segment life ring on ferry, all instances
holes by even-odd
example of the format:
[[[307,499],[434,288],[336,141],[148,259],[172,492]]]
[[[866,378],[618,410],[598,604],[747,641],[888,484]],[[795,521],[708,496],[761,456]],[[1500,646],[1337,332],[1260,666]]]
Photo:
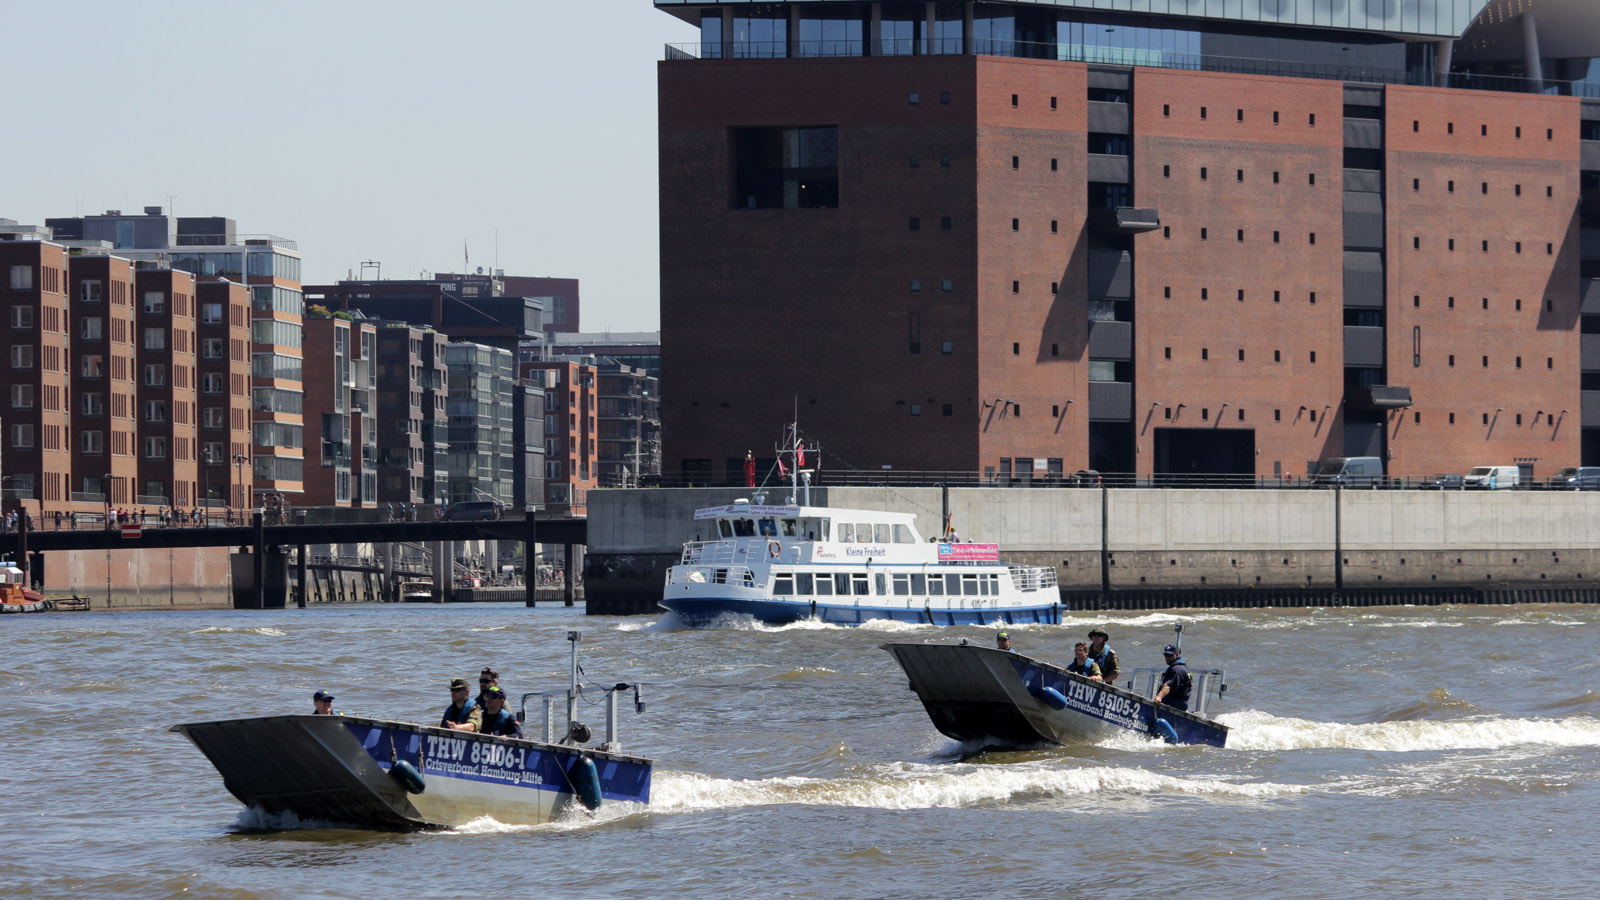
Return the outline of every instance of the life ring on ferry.
[[[769,557],[776,560],[780,557],[782,550],[781,544],[775,540],[768,540],[768,549]]]

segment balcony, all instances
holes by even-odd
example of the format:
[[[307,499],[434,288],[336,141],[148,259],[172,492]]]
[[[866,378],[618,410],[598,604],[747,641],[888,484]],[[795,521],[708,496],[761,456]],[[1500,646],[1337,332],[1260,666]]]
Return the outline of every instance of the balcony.
[[[1090,321],[1089,326],[1089,356],[1094,359],[1127,360],[1132,359],[1132,323],[1117,321]]]
[[[1131,130],[1130,123],[1131,119],[1129,106],[1125,103],[1101,101],[1088,101],[1087,118],[1087,130],[1091,132],[1117,134],[1128,134]]]
[[[1089,415],[1091,421],[1115,421],[1126,422],[1132,420],[1132,402],[1133,384],[1126,382],[1089,382]]]
[[[1600,315],[1600,278],[1580,279],[1580,295],[1581,301],[1580,314],[1587,315]]]
[[[1580,370],[1586,372],[1595,372],[1600,371],[1600,335],[1582,334],[1580,348]]]
[[[1381,368],[1384,364],[1384,328],[1377,326],[1344,326],[1344,363],[1345,367]]]
[[[1590,140],[1580,140],[1580,168],[1587,171],[1600,170],[1600,141]]]
[[[1160,227],[1159,212],[1153,208],[1118,207],[1111,209],[1093,209],[1088,212],[1089,226],[1094,232],[1102,234],[1136,234],[1152,231]]]
[[[1581,427],[1600,427],[1600,391],[1581,391]]]
[[[1124,184],[1130,182],[1130,164],[1128,155],[1110,154],[1088,153],[1087,180],[1091,182],[1119,183]]]
[[[1112,299],[1130,299],[1132,295],[1132,263],[1131,254],[1125,251],[1114,251],[1092,250],[1089,255],[1088,278],[1088,296],[1089,300]]]

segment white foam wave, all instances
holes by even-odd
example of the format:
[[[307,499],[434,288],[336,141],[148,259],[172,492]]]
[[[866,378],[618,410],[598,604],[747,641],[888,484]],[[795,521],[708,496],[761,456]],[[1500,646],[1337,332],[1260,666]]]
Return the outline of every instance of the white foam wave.
[[[1239,783],[1213,779],[1186,779],[1128,767],[965,766],[901,764],[863,776],[844,778],[787,777],[755,780],[723,779],[692,773],[657,773],[652,789],[652,812],[679,813],[714,809],[793,804],[886,809],[916,809],[970,806],[1009,801],[1026,797],[1077,797],[1108,794],[1209,796],[1230,799],[1264,799],[1307,791],[1307,787],[1267,783]]]
[[[188,632],[195,635],[218,634],[254,634],[266,636],[285,636],[287,632],[267,626],[247,628],[237,628],[225,626],[211,626]]]
[[[1558,719],[1477,717],[1457,720],[1418,720],[1350,724],[1277,717],[1261,711],[1248,710],[1221,715],[1217,720],[1231,729],[1227,742],[1228,750],[1352,749],[1389,752],[1482,749],[1494,749],[1531,745],[1571,747],[1600,745],[1600,720],[1585,717]]]

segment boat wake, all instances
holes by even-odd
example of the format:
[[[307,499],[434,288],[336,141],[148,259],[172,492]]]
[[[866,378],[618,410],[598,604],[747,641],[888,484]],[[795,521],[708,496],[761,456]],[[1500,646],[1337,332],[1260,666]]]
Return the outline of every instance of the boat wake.
[[[238,628],[226,626],[211,626],[190,631],[189,634],[198,635],[225,634],[253,634],[265,636],[286,636],[287,632],[267,626],[248,628]]]
[[[871,773],[842,778],[792,777],[746,780],[717,778],[693,773],[658,772],[652,790],[651,812],[672,814],[744,807],[796,804],[894,810],[976,806],[1104,795],[1135,796],[1193,796],[1240,800],[1262,800],[1301,793],[1310,789],[1299,785],[1233,782],[1211,778],[1182,778],[1131,767],[1036,765],[967,765],[899,763],[875,768]]]
[[[1231,728],[1227,750],[1258,750],[1349,749],[1388,752],[1455,750],[1488,750],[1533,745],[1568,747],[1600,746],[1600,719],[1584,717],[1556,719],[1483,716],[1451,720],[1425,720],[1417,719],[1363,723],[1336,723],[1277,717],[1261,711],[1248,710],[1221,715],[1217,720]]]

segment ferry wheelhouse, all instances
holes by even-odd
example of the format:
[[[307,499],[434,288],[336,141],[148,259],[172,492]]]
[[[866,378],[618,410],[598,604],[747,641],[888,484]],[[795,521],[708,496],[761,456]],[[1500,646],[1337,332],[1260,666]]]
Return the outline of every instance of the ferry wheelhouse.
[[[713,538],[685,543],[679,564],[669,568],[661,605],[693,625],[708,624],[722,615],[748,615],[766,623],[781,624],[815,618],[828,623],[854,625],[877,619],[940,625],[1036,622],[1059,623],[1060,598],[1054,569],[1001,563],[998,545],[922,540],[909,513],[796,505],[767,506],[759,495],[727,505],[696,510],[695,519]]]

